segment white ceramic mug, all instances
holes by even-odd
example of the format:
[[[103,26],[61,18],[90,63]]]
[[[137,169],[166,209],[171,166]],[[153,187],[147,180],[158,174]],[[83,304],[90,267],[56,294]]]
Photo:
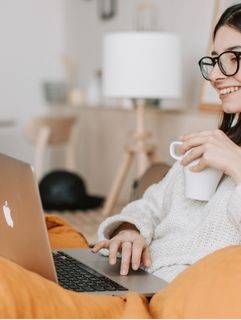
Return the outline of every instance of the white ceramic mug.
[[[215,192],[222,176],[223,172],[219,170],[211,168],[207,168],[199,172],[194,172],[190,171],[189,167],[195,165],[200,159],[196,159],[186,166],[183,167],[184,172],[185,188],[185,195],[187,198],[204,201],[208,201],[212,196]],[[185,155],[178,154],[176,149],[184,142],[178,141],[173,141],[170,145],[170,155],[175,159],[181,161]]]

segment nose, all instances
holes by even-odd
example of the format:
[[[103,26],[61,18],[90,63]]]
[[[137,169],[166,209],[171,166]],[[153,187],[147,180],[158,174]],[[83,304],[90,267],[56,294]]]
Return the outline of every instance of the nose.
[[[218,63],[216,63],[213,69],[210,74],[210,78],[211,82],[213,82],[219,79],[227,78],[226,77],[221,71],[219,67]]]

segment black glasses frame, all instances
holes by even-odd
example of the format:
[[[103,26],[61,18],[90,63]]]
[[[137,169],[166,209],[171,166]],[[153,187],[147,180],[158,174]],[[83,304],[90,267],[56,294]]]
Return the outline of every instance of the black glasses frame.
[[[219,68],[222,73],[226,76],[232,76],[238,73],[240,66],[240,62],[241,52],[228,50],[221,53],[219,56],[215,57],[205,56],[201,58],[198,62],[202,75],[206,80],[210,81],[210,78],[207,78],[205,74],[202,69],[202,64],[203,60],[209,58],[212,63],[213,69],[215,66],[217,62],[219,67]],[[227,53],[232,53],[235,55],[237,63],[237,67],[235,71],[231,74],[227,74],[225,70],[224,70],[221,62],[220,61],[221,56]]]

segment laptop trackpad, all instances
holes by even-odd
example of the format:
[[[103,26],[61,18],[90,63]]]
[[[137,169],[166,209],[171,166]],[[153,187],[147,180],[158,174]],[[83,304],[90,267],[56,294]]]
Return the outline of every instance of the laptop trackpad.
[[[63,251],[85,264],[89,267],[95,270],[108,277],[114,281],[127,288],[131,291],[133,291],[149,296],[153,295],[154,293],[168,285],[169,284],[165,281],[142,270],[132,271],[131,266],[127,276],[120,275],[120,267],[121,259],[117,259],[116,264],[112,266],[109,264],[108,257],[103,256],[99,253],[94,253],[89,249],[64,249]]]

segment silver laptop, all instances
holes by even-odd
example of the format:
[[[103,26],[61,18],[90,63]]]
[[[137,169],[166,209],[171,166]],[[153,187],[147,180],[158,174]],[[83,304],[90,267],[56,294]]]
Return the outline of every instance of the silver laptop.
[[[31,165],[0,153],[0,175],[1,179],[0,188],[0,255],[1,255],[42,276],[53,281],[57,282],[64,287],[79,292],[84,292],[114,295],[122,295],[127,291],[134,291],[149,297],[167,285],[165,281],[147,273],[141,270],[135,271],[131,270],[128,276],[120,276],[120,259],[114,267],[109,265],[108,258],[103,256],[99,253],[95,254],[91,252],[91,249],[68,249],[51,251],[44,216],[37,184]]]

